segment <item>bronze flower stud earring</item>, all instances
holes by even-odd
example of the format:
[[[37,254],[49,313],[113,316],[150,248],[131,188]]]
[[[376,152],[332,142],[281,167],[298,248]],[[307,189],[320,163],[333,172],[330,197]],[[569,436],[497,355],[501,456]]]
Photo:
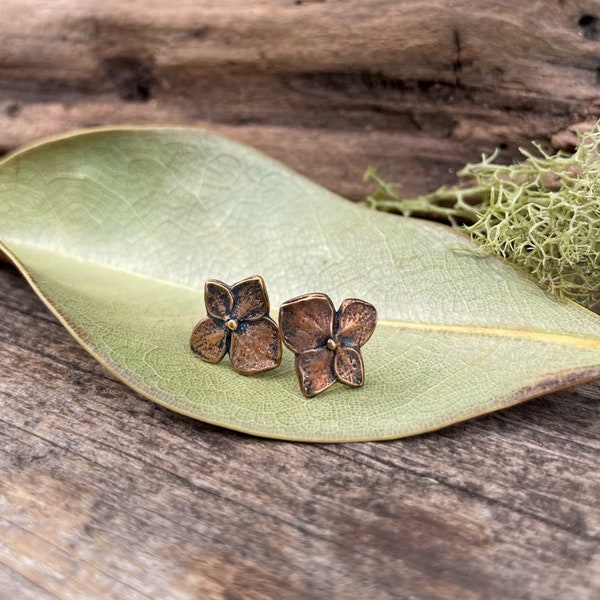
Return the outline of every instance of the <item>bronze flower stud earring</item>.
[[[246,376],[276,368],[281,363],[282,347],[280,334],[276,323],[268,316],[270,306],[263,278],[257,275],[230,286],[218,280],[208,280],[205,285],[205,302],[208,315],[195,326],[190,339],[190,348],[203,360],[210,363],[219,363],[228,352],[234,370]]]
[[[377,311],[371,304],[359,299],[345,299],[336,313],[331,299],[326,294],[314,293],[297,297],[283,303],[280,308],[279,321],[284,343],[295,355],[295,365],[302,392],[306,397],[312,397],[327,389],[337,381],[353,387],[361,387],[364,382],[364,368],[360,348],[371,336],[377,323]]]

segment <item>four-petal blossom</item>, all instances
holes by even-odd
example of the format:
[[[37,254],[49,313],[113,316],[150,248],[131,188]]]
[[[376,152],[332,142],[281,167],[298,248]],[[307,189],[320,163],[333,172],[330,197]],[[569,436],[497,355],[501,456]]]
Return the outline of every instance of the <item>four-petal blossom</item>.
[[[282,348],[280,334],[276,323],[268,316],[270,306],[263,279],[258,275],[243,280],[231,286],[217,280],[208,280],[205,285],[205,302],[208,315],[195,326],[190,339],[190,348],[203,360],[210,363],[219,363],[228,352],[233,367],[237,372],[248,375],[269,370],[277,367],[281,362]]]
[[[312,397],[329,388],[336,380],[349,386],[358,387],[364,384],[364,370],[360,347],[368,341],[374,331],[377,320],[377,311],[370,303],[357,299],[345,299],[337,312],[330,298],[326,294],[314,293],[293,298],[280,306],[279,321],[284,343],[296,356],[295,363],[302,393],[307,397]]]

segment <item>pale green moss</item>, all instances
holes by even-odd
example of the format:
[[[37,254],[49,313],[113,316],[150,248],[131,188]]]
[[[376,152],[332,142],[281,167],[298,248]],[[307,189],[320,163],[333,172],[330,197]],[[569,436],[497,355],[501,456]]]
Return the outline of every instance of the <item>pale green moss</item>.
[[[410,199],[398,197],[395,185],[384,182],[371,168],[364,179],[376,181],[378,188],[367,200],[374,208],[410,216],[420,216],[445,220],[455,227],[461,228],[481,245],[482,251],[496,253],[531,273],[543,288],[562,298],[570,298],[590,308],[600,301],[600,128],[580,136],[577,150],[572,156],[562,152],[549,156],[536,144],[539,157],[522,150],[526,160],[509,166],[495,164],[495,155],[483,159],[480,163],[468,165],[458,174],[468,187],[441,188],[430,194]]]

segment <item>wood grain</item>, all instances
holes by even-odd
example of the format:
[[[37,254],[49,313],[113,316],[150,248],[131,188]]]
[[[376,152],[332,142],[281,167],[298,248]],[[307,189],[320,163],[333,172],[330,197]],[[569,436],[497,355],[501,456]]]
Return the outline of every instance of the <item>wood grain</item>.
[[[479,3],[476,11],[468,0],[453,1],[331,0],[320,2],[289,0],[216,0],[169,5],[160,0],[105,1],[53,0],[4,0],[0,30],[0,149],[7,151],[39,137],[81,127],[106,124],[182,123],[208,126],[261,149],[342,195],[359,199],[368,193],[361,177],[369,165],[375,165],[389,180],[402,182],[406,194],[427,191],[454,180],[455,170],[500,146],[503,161],[518,157],[518,147],[535,140],[569,148],[574,138],[568,127],[582,121],[594,122],[600,114],[599,94],[600,2],[583,0]]]
[[[0,458],[0,598],[106,598],[245,599],[310,598],[437,599],[529,598],[592,599],[600,586],[600,523],[598,465],[600,384],[589,384],[428,435],[385,443],[314,445],[267,441],[209,426],[163,410],[119,384],[75,343],[9,265],[0,265],[0,435],[3,443]]]

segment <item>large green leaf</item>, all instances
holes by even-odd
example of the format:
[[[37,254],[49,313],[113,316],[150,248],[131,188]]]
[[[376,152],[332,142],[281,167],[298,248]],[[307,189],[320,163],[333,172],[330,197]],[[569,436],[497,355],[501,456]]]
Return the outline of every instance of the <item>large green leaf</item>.
[[[534,396],[600,376],[600,319],[588,310],[552,299],[506,263],[470,251],[467,239],[443,226],[379,213],[345,201],[254,151],[204,131],[185,129],[112,129],[87,132],[42,143],[11,156],[0,164],[0,241],[47,304],[85,348],[135,390],[169,408],[209,422],[260,435],[298,440],[331,441],[393,438],[431,430],[528,399]],[[337,386],[317,398],[305,399],[298,389],[291,353],[286,352],[280,369],[249,378],[233,373],[226,358],[219,366],[202,363],[187,347],[192,326],[204,315],[203,280],[213,277],[231,283],[259,273],[265,278],[276,318],[278,304],[298,294],[317,291],[329,294],[337,305],[346,297],[360,297],[376,305],[380,316],[378,327],[363,351],[366,368],[366,386],[358,390]]]

